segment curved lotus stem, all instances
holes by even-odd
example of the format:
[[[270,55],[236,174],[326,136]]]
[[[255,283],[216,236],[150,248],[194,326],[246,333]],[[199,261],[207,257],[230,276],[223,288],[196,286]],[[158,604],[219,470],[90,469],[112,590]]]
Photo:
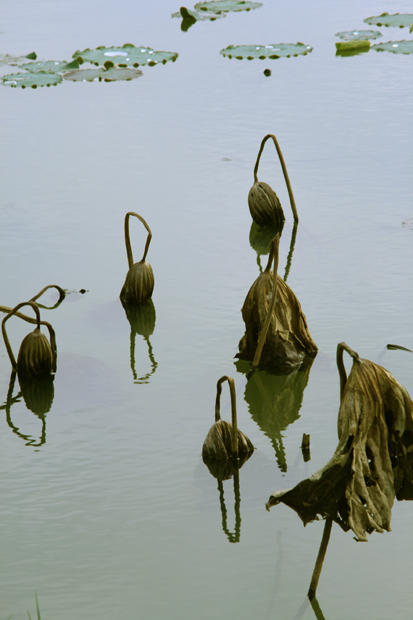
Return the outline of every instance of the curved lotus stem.
[[[257,347],[252,364],[251,370],[255,370],[259,363],[269,327],[276,303],[277,291],[277,275],[279,255],[278,251],[279,245],[279,234],[278,232],[273,241],[270,253],[269,261],[267,265],[266,271],[269,270],[270,261],[274,256],[274,268],[273,287],[271,304],[266,317],[265,323],[261,331]]]
[[[278,154],[287,188],[289,196],[294,219],[297,223],[299,220],[298,215],[296,207],[293,193],[288,174],[283,156],[276,137],[272,134],[268,134],[263,138],[257,158],[254,170],[254,182],[257,183],[258,181],[258,176],[257,176],[260,159],[266,142],[270,137],[273,141]]]
[[[59,298],[57,302],[51,307],[44,306],[40,304],[38,304],[40,308],[41,307],[45,309],[54,309],[58,307],[64,299],[66,295],[66,291],[59,286],[57,285],[49,285],[45,287],[40,291],[40,292],[29,300],[34,302],[35,301],[45,293],[47,289],[54,288],[59,292]]]
[[[331,517],[327,516],[323,532],[322,540],[320,546],[319,551],[316,562],[311,581],[307,595],[310,600],[314,599],[320,576],[330,537],[332,526],[333,521]]]
[[[124,229],[125,231],[125,242],[127,254],[129,269],[133,266],[133,255],[130,241],[129,228],[129,218],[131,215],[137,217],[143,224],[148,232],[148,236],[146,242],[143,256],[140,262],[144,262],[146,258],[151,240],[152,234],[150,229],[143,217],[138,214],[134,212],[128,212],[125,217]]]
[[[361,361],[359,355],[348,346],[345,342],[342,342],[337,345],[336,362],[340,378],[340,400],[342,400],[343,395],[345,387],[347,380],[347,376],[343,360],[343,351],[345,350],[355,361],[359,362]]]
[[[285,272],[283,280],[286,282],[290,271],[295,244],[297,234],[298,226],[298,221],[295,221],[293,226],[291,239],[289,252],[287,258]]]
[[[51,325],[47,322],[40,320],[40,311],[36,303],[32,301],[24,302],[19,304],[13,309],[9,309],[8,313],[3,319],[1,328],[3,337],[5,344],[13,369],[17,371],[17,365],[7,334],[5,326],[6,321],[14,314],[20,318],[28,322],[36,324],[38,329],[40,330],[40,325],[44,325],[48,328],[50,340],[50,344],[53,356],[53,366],[52,371],[56,372],[56,353],[57,349],[56,344],[56,339],[54,330]],[[22,307],[29,304],[33,309],[36,315],[36,319],[31,319],[25,315],[17,312]],[[5,307],[0,307],[3,312]]]
[[[228,381],[230,391],[231,405],[232,427],[232,453],[235,458],[238,458],[238,433],[237,422],[236,399],[236,394],[235,383],[233,378],[229,376],[223,376],[218,380],[217,385],[217,392],[215,408],[215,422],[221,421],[220,412],[220,398],[222,391],[222,382]]]

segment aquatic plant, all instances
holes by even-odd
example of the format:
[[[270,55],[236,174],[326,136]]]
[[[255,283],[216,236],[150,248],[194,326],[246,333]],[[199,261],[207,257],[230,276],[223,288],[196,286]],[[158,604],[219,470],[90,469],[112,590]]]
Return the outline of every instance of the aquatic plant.
[[[65,61],[39,61],[27,63],[20,65],[20,67],[32,73],[36,73],[41,72],[57,74],[72,70],[79,68],[79,64],[77,60],[75,60],[69,63]]]
[[[37,55],[34,51],[24,56],[14,56],[7,54],[0,54],[0,65],[8,65],[12,66],[14,65],[18,65],[28,59],[33,60],[37,59]]]
[[[183,28],[185,31],[192,25],[197,21],[207,21],[205,20],[214,21],[226,17],[226,12],[211,12],[202,10],[189,9],[185,7],[180,7],[180,11],[176,12],[171,15],[172,18],[182,18],[185,23],[186,28]]]
[[[344,41],[335,43],[336,49],[338,52],[342,52],[352,50],[368,51],[370,48],[370,40],[364,39],[354,39],[352,40]]]
[[[380,37],[383,35],[379,31],[367,30],[355,30],[351,31],[346,31],[340,32],[334,35],[345,41],[362,40],[366,40],[375,39]]]
[[[125,240],[129,269],[120,296],[121,301],[126,304],[145,301],[151,297],[154,289],[154,275],[151,265],[146,260],[147,255],[152,236],[151,230],[142,216],[134,212],[128,212],[125,217],[124,229],[125,233]],[[129,218],[131,215],[137,217],[144,225],[148,233],[142,260],[134,264],[129,232]]]
[[[82,82],[86,81],[90,82],[97,81],[111,82],[116,81],[129,81],[141,77],[143,74],[141,70],[135,68],[115,67],[112,62],[106,61],[104,67],[75,70],[63,74],[64,79],[77,82]]]
[[[262,140],[254,169],[254,183],[248,194],[248,203],[251,215],[254,221],[261,225],[271,224],[272,223],[280,225],[285,219],[284,213],[277,195],[274,191],[267,183],[258,181],[258,170],[261,156],[266,142],[271,138],[275,146],[280,162],[287,188],[294,219],[297,223],[299,221],[293,193],[283,155],[275,135],[271,134],[267,134]]]
[[[217,13],[218,14],[227,12],[231,12],[248,11],[262,7],[262,3],[256,2],[252,2],[245,0],[211,0],[213,1],[200,2],[195,5],[194,9],[201,11]]]
[[[291,57],[296,57],[300,55],[304,56],[313,51],[313,49],[310,45],[306,45],[298,41],[296,44],[290,43],[287,44],[281,43],[265,45],[239,45],[237,46],[231,45],[226,48],[221,50],[220,53],[225,57],[238,59],[240,60],[245,59],[249,60],[258,59],[278,59],[282,57],[290,58]]]
[[[38,87],[48,86],[46,87],[54,86],[62,82],[62,76],[56,74],[40,71],[36,73],[18,73],[2,76],[2,84],[6,86],[26,88],[30,87],[34,89]]]
[[[370,25],[374,25],[379,27],[383,26],[388,27],[397,27],[401,28],[408,27],[412,32],[413,22],[413,14],[397,14],[399,13],[389,15],[386,11],[379,16],[374,16],[364,19],[364,22]]]
[[[49,331],[50,343],[45,335],[41,330],[40,312],[36,302],[28,302],[20,303],[5,316],[2,322],[2,333],[5,344],[12,366],[19,374],[33,376],[41,374],[49,374],[56,372],[56,342],[55,333],[52,327],[49,323],[44,322]],[[18,357],[16,362],[6,331],[6,323],[8,319],[16,313],[19,309],[26,305],[31,306],[36,314],[36,326],[35,330],[26,336],[23,340],[20,346]]]
[[[235,383],[233,378],[228,376],[222,376],[217,383],[217,391],[215,409],[215,422],[209,431],[203,445],[202,452],[203,459],[211,459],[220,461],[225,464],[224,462],[231,458],[238,459],[239,455],[251,454],[254,449],[253,445],[246,435],[239,430],[237,424],[236,398]],[[222,390],[222,382],[228,381],[230,391],[231,403],[231,413],[232,423],[222,420],[220,414],[220,398]]]
[[[413,54],[413,40],[402,40],[400,41],[392,41],[373,45],[371,48],[379,52],[387,51],[392,53],[401,54]]]
[[[152,66],[159,64],[164,64],[168,61],[175,62],[179,54],[171,52],[155,51],[149,47],[143,46],[136,47],[132,44],[127,43],[120,47],[110,47],[100,46],[92,50],[88,48],[82,51],[78,50],[73,54],[73,58],[77,59],[79,63],[87,62],[97,65],[95,66],[103,65],[109,60],[121,67],[131,66],[136,67],[145,65]]]

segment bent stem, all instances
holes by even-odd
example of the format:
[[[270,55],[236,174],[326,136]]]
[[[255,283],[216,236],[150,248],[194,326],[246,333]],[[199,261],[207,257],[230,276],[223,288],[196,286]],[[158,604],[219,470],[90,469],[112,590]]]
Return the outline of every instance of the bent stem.
[[[40,292],[29,300],[30,301],[35,301],[45,293],[47,289],[54,288],[59,292],[59,298],[57,302],[51,307],[49,307],[38,304],[41,307],[45,309],[54,309],[58,307],[64,299],[66,295],[66,293],[64,289],[57,285],[49,285],[45,287],[40,291]]]
[[[232,456],[238,459],[238,433],[237,422],[236,399],[236,392],[234,378],[227,376],[222,376],[217,383],[217,391],[215,409],[215,422],[221,421],[220,410],[220,398],[222,391],[222,382],[228,381],[230,391],[232,424]]]
[[[320,576],[330,537],[332,526],[332,521],[333,521],[331,517],[327,517],[324,528],[323,533],[322,539],[319,550],[309,589],[307,595],[310,600],[314,599]]]
[[[125,217],[124,229],[125,233],[125,242],[127,254],[129,269],[133,266],[133,255],[130,241],[129,228],[129,218],[131,215],[137,217],[143,224],[148,232],[148,236],[146,242],[143,256],[140,262],[144,262],[146,258],[151,240],[152,236],[151,230],[146,222],[143,217],[138,214],[134,212],[128,212]]]
[[[269,327],[276,303],[277,291],[277,274],[279,258],[279,234],[278,232],[272,243],[270,254],[269,264],[270,264],[270,260],[274,255],[274,268],[273,285],[272,298],[263,329],[261,331],[257,347],[252,364],[251,370],[255,370],[259,363]]]
[[[345,342],[340,342],[337,347],[336,358],[336,362],[340,378],[340,402],[343,396],[345,387],[347,380],[347,376],[343,360],[343,351],[345,350],[355,361],[359,362],[361,361],[359,355],[348,346]]]
[[[297,210],[293,193],[288,174],[283,156],[276,137],[272,134],[268,134],[263,138],[257,158],[254,170],[254,182],[257,183],[258,181],[258,176],[257,176],[260,159],[266,142],[270,137],[273,141],[278,154],[287,188],[289,196],[294,219],[297,223],[299,220]]]
[[[293,253],[294,251],[297,233],[298,227],[298,221],[295,221],[293,225],[292,233],[289,252],[287,258],[285,272],[283,280],[286,282],[290,271],[292,260]]]

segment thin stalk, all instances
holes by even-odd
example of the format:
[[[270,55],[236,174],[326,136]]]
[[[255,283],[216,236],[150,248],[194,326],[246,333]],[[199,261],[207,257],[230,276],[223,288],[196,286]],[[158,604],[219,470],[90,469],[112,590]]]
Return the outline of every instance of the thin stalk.
[[[271,303],[268,311],[263,329],[261,331],[257,347],[252,364],[251,370],[255,370],[259,363],[266,338],[268,330],[275,307],[277,294],[277,274],[279,258],[279,234],[278,232],[272,243],[272,250],[269,255],[273,254],[274,258],[273,290]]]
[[[254,182],[257,183],[258,181],[258,176],[257,176],[260,159],[266,142],[270,137],[273,141],[278,154],[287,188],[289,196],[294,219],[297,223],[299,220],[297,210],[293,193],[288,174],[283,156],[276,137],[272,134],[268,134],[263,138],[257,158],[254,170]]]
[[[128,212],[125,217],[124,229],[125,233],[125,242],[127,254],[129,269],[133,266],[133,255],[130,241],[129,226],[129,218],[131,215],[137,217],[143,224],[148,232],[148,236],[146,242],[143,256],[140,262],[144,262],[146,258],[151,240],[152,236],[151,230],[146,222],[143,217],[138,214],[134,212]]]
[[[222,392],[222,382],[228,381],[230,391],[231,403],[232,425],[232,456],[238,459],[238,433],[237,422],[236,399],[236,394],[235,383],[233,378],[228,376],[223,376],[218,380],[217,385],[217,392],[215,408],[215,422],[221,421],[220,410],[220,396]]]
[[[296,239],[298,227],[298,221],[295,221],[293,225],[292,233],[289,252],[287,258],[285,272],[283,280],[286,282],[290,271],[292,260]]]
[[[331,517],[327,517],[325,523],[322,539],[319,550],[308,593],[307,595],[310,600],[314,599],[320,576],[330,537],[332,526],[333,521]]]
[[[45,287],[40,291],[40,292],[29,300],[30,301],[35,301],[45,293],[47,289],[54,288],[59,292],[59,299],[54,306],[50,307],[45,306],[38,304],[41,307],[47,309],[54,309],[58,307],[65,297],[66,293],[64,289],[57,285],[49,285]]]
[[[354,361],[361,362],[359,355],[348,346],[345,342],[340,342],[337,347],[336,358],[336,362],[340,378],[340,401],[342,400],[346,383],[347,381],[347,376],[343,360],[343,351],[345,350],[352,357]]]
[[[4,318],[2,322],[2,333],[6,348],[13,368],[17,371],[17,365],[9,340],[7,334],[5,325],[6,321],[22,307],[26,305],[30,305],[33,309],[36,315],[36,324],[38,329],[40,330],[40,312],[38,307],[35,302],[22,302],[9,312]]]

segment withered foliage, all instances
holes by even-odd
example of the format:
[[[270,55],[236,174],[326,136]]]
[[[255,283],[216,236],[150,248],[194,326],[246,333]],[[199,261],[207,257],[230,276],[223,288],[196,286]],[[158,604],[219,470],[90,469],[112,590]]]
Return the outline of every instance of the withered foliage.
[[[125,217],[124,229],[125,235],[125,241],[129,270],[126,276],[125,281],[120,294],[120,298],[123,304],[143,302],[151,298],[154,288],[155,279],[151,265],[146,260],[147,255],[152,236],[151,231],[144,218],[134,212],[128,212]],[[144,225],[148,233],[142,260],[134,264],[129,232],[129,218],[131,215],[137,217]]]
[[[260,359],[262,364],[269,364],[273,367],[277,367],[280,373],[289,372],[300,366],[305,356],[315,356],[318,350],[309,332],[306,319],[296,295],[281,277],[277,273],[276,284],[276,301]],[[274,285],[274,277],[271,267],[273,259],[273,254],[271,250],[266,268],[258,277],[250,288],[242,308],[242,314],[246,329],[245,333],[239,343],[239,352],[236,357],[247,360],[253,360],[257,348],[260,335],[265,323],[271,304]]]
[[[413,499],[413,403],[406,389],[383,367],[361,358],[345,344],[340,343],[337,350],[337,364],[340,375],[341,389],[341,402],[338,417],[338,431],[339,443],[333,456],[324,467],[292,489],[274,493],[266,504],[268,508],[282,502],[294,509],[301,518],[305,525],[319,516],[333,518],[345,531],[352,530],[359,541],[367,541],[367,533],[390,531],[391,511],[395,499]],[[348,380],[343,363],[343,353],[344,349],[353,357],[353,364]]]

